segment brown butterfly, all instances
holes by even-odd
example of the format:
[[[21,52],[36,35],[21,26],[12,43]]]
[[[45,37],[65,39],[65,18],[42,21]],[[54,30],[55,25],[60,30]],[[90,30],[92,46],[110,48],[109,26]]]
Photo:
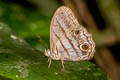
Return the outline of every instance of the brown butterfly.
[[[45,50],[45,53],[44,54],[49,57],[48,61],[50,62],[48,67],[50,67],[51,61],[51,59],[56,60],[60,60],[62,61],[62,65],[64,69],[64,64],[63,62],[64,60],[69,61],[75,61],[86,60],[90,60],[93,56],[95,52],[95,44],[92,39],[92,35],[89,33],[87,31],[83,26],[79,24],[77,19],[76,19],[74,14],[73,14],[72,10],[67,7],[63,6],[59,8],[58,8],[53,17],[51,22],[50,29],[50,49]]]

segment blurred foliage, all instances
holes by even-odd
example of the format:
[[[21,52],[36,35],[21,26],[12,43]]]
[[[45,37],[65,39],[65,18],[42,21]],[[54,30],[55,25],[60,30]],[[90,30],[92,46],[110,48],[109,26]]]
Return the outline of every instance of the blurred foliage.
[[[47,16],[44,15],[39,13],[40,12],[36,12],[35,10],[29,8],[21,7],[20,5],[13,3],[8,3],[0,2],[0,21],[3,22],[7,23],[12,29],[16,31],[16,33],[23,37],[26,40],[33,46],[39,49],[41,49],[43,47],[37,38],[36,33],[39,34],[40,34],[40,36],[44,39],[47,44],[49,44],[49,40],[48,42],[49,36],[49,29],[50,21],[51,17]]]

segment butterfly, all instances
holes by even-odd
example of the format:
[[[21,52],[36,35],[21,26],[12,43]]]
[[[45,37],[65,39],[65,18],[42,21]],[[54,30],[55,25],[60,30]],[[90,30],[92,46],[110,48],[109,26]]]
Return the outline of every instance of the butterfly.
[[[51,59],[56,60],[60,60],[62,61],[62,65],[64,69],[64,60],[69,61],[74,61],[89,60],[94,56],[95,50],[95,44],[93,40],[92,41],[92,36],[86,29],[86,28],[79,24],[79,23],[71,9],[65,6],[61,6],[63,7],[58,8],[55,13],[52,19],[50,27],[50,49],[45,49],[45,53],[44,51],[45,56],[49,57],[48,62],[49,60],[49,64],[48,67],[50,67],[51,63]]]

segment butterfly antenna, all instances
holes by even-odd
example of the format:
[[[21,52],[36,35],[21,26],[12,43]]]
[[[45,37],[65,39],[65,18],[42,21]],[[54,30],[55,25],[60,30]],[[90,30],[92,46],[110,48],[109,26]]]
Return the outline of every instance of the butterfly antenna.
[[[48,46],[44,40],[43,41],[39,34],[36,33],[37,36],[42,44],[45,45],[46,48],[48,48]]]

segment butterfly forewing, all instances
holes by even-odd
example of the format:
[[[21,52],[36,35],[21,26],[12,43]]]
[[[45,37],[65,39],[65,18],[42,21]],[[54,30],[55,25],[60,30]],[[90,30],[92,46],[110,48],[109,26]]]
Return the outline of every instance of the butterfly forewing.
[[[44,54],[48,56],[52,58],[52,59],[61,60],[77,61],[84,60],[88,60],[93,57],[95,50],[95,45],[92,39],[91,34],[89,34],[85,28],[80,25],[79,24],[72,11],[67,7],[62,6],[62,7],[59,8],[55,13],[52,19],[50,27],[50,47],[49,54],[47,53]]]

